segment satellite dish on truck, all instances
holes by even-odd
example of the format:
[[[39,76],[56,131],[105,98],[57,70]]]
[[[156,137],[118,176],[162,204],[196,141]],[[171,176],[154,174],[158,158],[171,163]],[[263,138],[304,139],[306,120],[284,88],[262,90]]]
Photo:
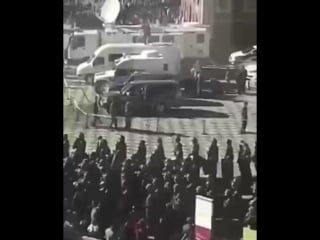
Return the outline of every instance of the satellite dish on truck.
[[[105,21],[103,22],[109,24],[115,22],[119,14],[120,10],[120,5],[119,0],[105,0],[105,2],[101,9],[100,17]]]

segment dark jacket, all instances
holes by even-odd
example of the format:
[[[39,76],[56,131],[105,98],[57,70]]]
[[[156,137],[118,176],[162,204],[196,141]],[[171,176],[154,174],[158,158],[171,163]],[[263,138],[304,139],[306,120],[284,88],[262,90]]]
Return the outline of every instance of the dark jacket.
[[[179,141],[178,143],[176,143],[174,151],[174,155],[179,159],[183,159],[183,152],[182,145]]]
[[[199,155],[199,149],[200,147],[198,143],[194,144],[193,143],[192,154],[194,157],[198,157]]]
[[[83,154],[85,153],[86,145],[86,141],[81,139],[77,138],[74,143],[73,145],[73,149],[76,149],[76,153]]]
[[[109,154],[108,155],[111,153],[110,149],[107,144],[107,141],[104,139],[102,139],[99,145],[99,141],[98,143],[97,141],[96,152],[99,157],[101,153],[101,150],[103,150],[105,154]]]
[[[125,142],[119,142],[121,141],[117,142],[116,147],[116,152],[117,150],[119,155],[118,156],[124,160],[126,158],[127,152],[127,147]]]
[[[225,157],[225,159],[227,159],[231,161],[233,161],[234,157],[233,148],[232,146],[227,146]]]
[[[140,145],[136,154],[135,155],[135,156],[137,159],[139,163],[145,163],[146,161],[146,149],[145,145]]]
[[[162,161],[165,160],[165,155],[163,147],[163,145],[158,144],[158,145],[155,151],[155,157],[160,160]]]
[[[215,145],[211,145],[208,152],[208,159],[209,161],[218,162],[219,158],[219,147]]]

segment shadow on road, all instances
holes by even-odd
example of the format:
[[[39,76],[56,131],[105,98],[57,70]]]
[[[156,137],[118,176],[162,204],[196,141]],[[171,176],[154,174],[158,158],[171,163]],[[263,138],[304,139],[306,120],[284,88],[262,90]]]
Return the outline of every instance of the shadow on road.
[[[258,134],[255,132],[251,131],[247,131],[243,134]]]
[[[218,102],[214,102],[201,99],[189,98],[188,98],[181,99],[180,104],[180,105],[185,106],[213,106],[220,107],[225,106],[222,103]]]
[[[124,128],[119,128],[115,129],[105,125],[100,125],[91,128],[100,129],[107,129],[118,132],[125,132],[141,134],[154,135],[172,136],[178,135],[182,137],[188,137],[190,136],[178,133],[169,133],[158,131],[158,132],[156,131],[140,129],[133,129],[133,128],[128,130]]]
[[[160,119],[164,118],[168,119],[169,118],[184,118],[188,119],[199,118],[229,118],[229,115],[225,113],[218,112],[200,109],[184,108],[174,108],[170,109],[160,117]],[[150,113],[136,113],[134,117],[153,118],[157,117],[154,114]],[[120,115],[123,116],[123,114]]]
[[[170,118],[228,118],[229,116],[228,114],[219,112],[211,111],[200,109],[192,109],[185,108],[183,109],[170,109],[168,113],[163,117]]]

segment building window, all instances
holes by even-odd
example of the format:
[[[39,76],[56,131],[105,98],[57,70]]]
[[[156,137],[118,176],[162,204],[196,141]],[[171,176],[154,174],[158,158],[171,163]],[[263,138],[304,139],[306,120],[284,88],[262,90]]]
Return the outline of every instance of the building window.
[[[224,13],[232,12],[231,11],[231,1],[229,0],[216,0],[216,6],[217,12]]]
[[[204,43],[204,34],[197,34],[197,43]]]
[[[150,36],[149,39],[149,43],[158,42],[160,41],[160,37],[158,36]]]
[[[72,43],[71,46],[72,50],[74,50],[80,47],[85,47],[85,37],[83,36],[76,36],[72,39]]]
[[[257,9],[256,2],[258,0],[244,0],[244,11],[247,12],[256,12],[256,7]]]
[[[170,35],[164,35],[162,39],[163,42],[167,42],[172,43],[174,42],[174,37]]]

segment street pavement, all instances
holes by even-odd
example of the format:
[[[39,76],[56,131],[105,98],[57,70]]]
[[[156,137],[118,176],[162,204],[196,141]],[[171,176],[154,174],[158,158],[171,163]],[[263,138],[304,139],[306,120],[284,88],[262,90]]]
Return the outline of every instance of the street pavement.
[[[226,143],[227,139],[231,139],[233,143],[234,153],[235,154],[234,175],[239,177],[239,168],[236,162],[240,141],[243,140],[248,143],[253,153],[256,137],[256,95],[232,96],[225,96],[222,100],[196,99],[186,99],[183,107],[171,110],[169,114],[164,118],[160,118],[157,126],[157,119],[154,117],[135,117],[132,121],[132,131],[118,130],[111,129],[105,126],[111,121],[105,120],[105,124],[97,128],[92,127],[88,129],[85,127],[86,117],[80,116],[78,120],[72,106],[65,92],[64,101],[64,133],[69,135],[69,141],[72,144],[80,132],[84,132],[87,143],[87,152],[95,151],[97,137],[101,135],[107,140],[111,149],[114,149],[117,141],[120,135],[124,135],[127,145],[128,157],[135,153],[141,140],[145,140],[147,147],[147,154],[149,157],[155,148],[158,136],[162,138],[166,157],[172,158],[175,139],[177,134],[181,135],[181,139],[184,155],[190,153],[192,148],[191,141],[193,137],[197,137],[200,145],[200,154],[205,157],[208,149],[213,138],[217,138],[219,145],[219,153],[220,159],[224,156],[226,148]],[[94,91],[92,87],[87,86],[84,90],[91,102],[90,104],[80,89],[71,89],[70,94],[78,103],[81,108],[87,112],[92,112],[93,107]],[[241,113],[243,101],[249,101],[248,110],[249,120],[246,134],[239,134],[241,123]],[[218,177],[221,177],[221,164],[219,161],[218,166]],[[120,128],[124,126],[124,122],[122,117],[119,122]],[[79,83],[71,81],[70,85]],[[255,169],[252,167],[253,174],[255,175]]]

